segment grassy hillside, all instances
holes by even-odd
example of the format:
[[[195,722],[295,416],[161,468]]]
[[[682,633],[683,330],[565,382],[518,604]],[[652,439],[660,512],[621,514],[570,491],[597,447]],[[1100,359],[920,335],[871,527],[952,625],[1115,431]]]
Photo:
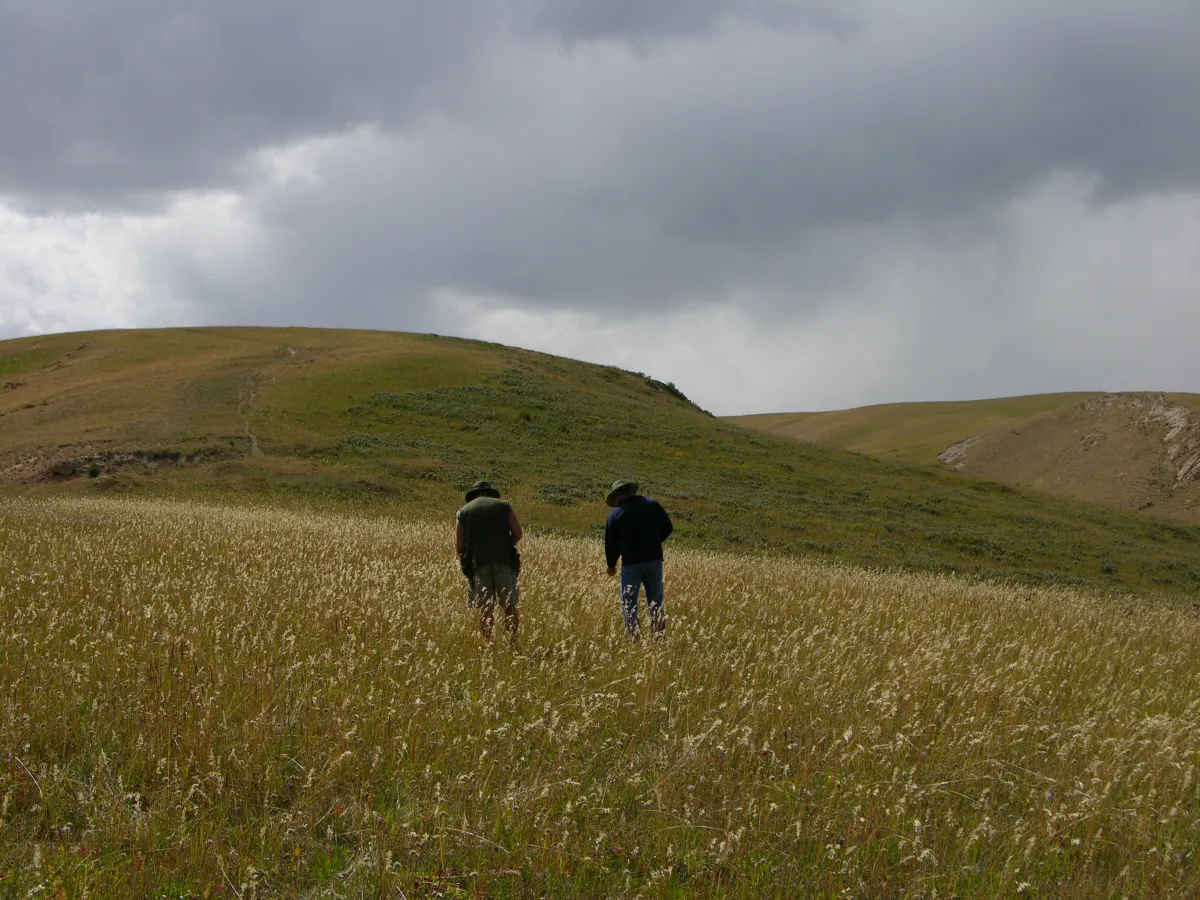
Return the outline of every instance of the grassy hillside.
[[[727,417],[726,421],[767,433],[873,455],[931,465],[937,463],[939,453],[965,439],[1004,428],[1018,428],[1028,421],[1052,410],[1077,404],[1097,394],[1093,393],[1060,393],[974,401],[885,404],[845,410],[811,413],[783,413]]]
[[[280,502],[325,502],[334,499],[449,519],[467,485],[483,476],[499,484],[527,522],[542,529],[596,530],[606,511],[601,499],[614,477],[633,475],[675,515],[681,544],[797,554],[874,566],[961,572],[1033,582],[1087,582],[1135,590],[1194,591],[1200,582],[1200,530],[1025,492],[951,473],[753,433],[710,417],[665,386],[634,373],[478,342],[417,335],[289,329],[181,329],[30,338],[0,344],[5,383],[0,410],[0,469],[16,492],[46,493],[127,490],[201,497],[245,495]]]

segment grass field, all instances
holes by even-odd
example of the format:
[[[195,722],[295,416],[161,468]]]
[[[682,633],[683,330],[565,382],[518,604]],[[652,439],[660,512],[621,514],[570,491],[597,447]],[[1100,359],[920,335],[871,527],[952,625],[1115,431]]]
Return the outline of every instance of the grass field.
[[[698,549],[762,553],[924,572],[954,572],[1032,584],[1090,584],[1114,590],[1192,596],[1200,585],[1200,529],[1020,490],[948,472],[759,434],[712,418],[663,383],[641,374],[491,344],[425,335],[306,329],[204,328],[44,336],[0,343],[5,383],[20,385],[0,392],[0,472],[9,473],[4,495],[80,497],[123,494],[308,508],[446,517],[461,503],[463,489],[479,477],[491,479],[515,502],[524,522],[544,533],[595,534],[607,511],[601,499],[615,478],[633,476],[675,516],[680,544]],[[68,460],[75,474],[63,480],[52,474],[55,460]],[[251,454],[251,433],[261,453]]]
[[[0,897],[947,897],[1186,897],[1200,895],[1200,619],[1180,604],[1120,602],[1068,588],[1021,588],[701,550],[674,549],[667,564],[668,639],[660,644],[628,644],[594,538],[533,535],[522,574],[525,629],[518,646],[484,646],[466,612],[447,522],[112,498],[0,499]]]

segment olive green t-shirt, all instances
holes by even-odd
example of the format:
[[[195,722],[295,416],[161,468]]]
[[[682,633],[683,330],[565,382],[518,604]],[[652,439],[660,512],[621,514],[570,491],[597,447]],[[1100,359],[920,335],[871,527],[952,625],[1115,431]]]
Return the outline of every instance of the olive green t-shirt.
[[[465,544],[465,557],[475,567],[492,564],[502,564],[511,565],[513,543],[509,520],[512,511],[510,504],[497,498],[477,497],[459,510],[455,518],[463,525]]]

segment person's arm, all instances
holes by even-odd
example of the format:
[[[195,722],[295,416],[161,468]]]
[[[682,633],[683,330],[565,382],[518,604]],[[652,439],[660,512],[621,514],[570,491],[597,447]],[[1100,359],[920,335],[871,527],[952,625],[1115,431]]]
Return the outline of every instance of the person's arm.
[[[520,541],[523,535],[523,530],[514,511],[510,505],[508,522],[512,538],[512,542],[514,546]]]
[[[465,553],[465,535],[462,523],[460,519],[456,524],[456,554],[461,561]]]
[[[617,562],[620,555],[620,539],[616,522],[618,518],[616,510],[606,519],[605,530],[605,548],[608,575],[615,575]]]
[[[661,504],[656,504],[659,522],[660,540],[664,541],[673,533],[673,523],[669,515]]]

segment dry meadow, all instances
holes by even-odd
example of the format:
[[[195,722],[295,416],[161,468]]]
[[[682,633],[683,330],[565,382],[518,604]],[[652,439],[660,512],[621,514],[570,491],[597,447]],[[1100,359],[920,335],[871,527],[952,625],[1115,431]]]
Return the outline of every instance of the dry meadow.
[[[668,640],[632,645],[624,636],[597,540],[532,535],[525,546],[521,641],[485,646],[465,608],[464,584],[453,559],[451,524],[117,499],[8,500],[0,505],[0,897],[794,897],[1199,896],[1200,619],[1191,608],[766,558],[677,550],[667,559]]]

